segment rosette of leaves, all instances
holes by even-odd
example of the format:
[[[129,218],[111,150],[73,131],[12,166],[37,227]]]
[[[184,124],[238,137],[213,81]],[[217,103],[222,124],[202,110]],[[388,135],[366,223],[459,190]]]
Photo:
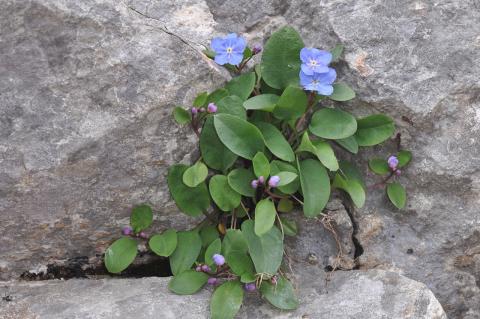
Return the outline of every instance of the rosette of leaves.
[[[355,98],[355,92],[345,83],[333,83],[333,92],[328,96],[305,90],[300,84],[299,74],[301,67],[300,51],[305,46],[296,29],[285,27],[272,34],[265,44],[260,64],[248,67],[247,63],[258,50],[246,48],[241,62],[237,65],[224,64],[237,75],[223,87],[197,94],[191,109],[180,107],[174,109],[174,118],[179,124],[190,127],[199,138],[200,157],[192,165],[176,164],[169,168],[167,180],[171,195],[179,210],[191,217],[206,216],[202,222],[189,231],[169,230],[150,239],[149,246],[153,252],[169,258],[173,275],[169,287],[171,291],[180,294],[194,294],[209,282],[215,285],[210,306],[212,318],[233,318],[241,307],[245,293],[244,285],[254,283],[257,292],[272,305],[283,310],[296,309],[298,303],[293,286],[279,271],[282,265],[284,236],[295,236],[298,230],[295,221],[289,216],[295,208],[302,210],[305,218],[314,218],[322,214],[333,189],[339,189],[349,195],[355,206],[360,207],[364,205],[366,188],[360,173],[353,163],[340,160],[340,155],[345,152],[356,154],[361,148],[377,145],[389,139],[395,131],[393,119],[380,113],[359,119],[342,109],[339,103]],[[337,46],[332,51],[332,63],[338,60],[343,46]],[[224,255],[225,263],[221,265],[215,264],[212,255]],[[228,61],[228,54],[223,51],[216,61]],[[123,258],[121,254],[109,254],[108,259]],[[214,60],[216,53],[208,50],[207,55]],[[133,254],[129,254],[122,266],[127,265]],[[319,103],[328,99],[336,103]]]

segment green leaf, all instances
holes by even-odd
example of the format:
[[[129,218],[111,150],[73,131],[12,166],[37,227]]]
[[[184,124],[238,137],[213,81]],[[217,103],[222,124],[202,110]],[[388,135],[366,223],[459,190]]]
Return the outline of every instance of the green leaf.
[[[255,274],[246,272],[245,273],[241,275],[241,277],[240,281],[243,283],[249,283],[254,282],[256,281],[256,277]]]
[[[170,167],[167,180],[170,192],[178,208],[186,214],[194,217],[201,215],[204,210],[205,212],[210,205],[210,197],[205,183],[202,183],[196,187],[192,188],[187,186],[182,182],[182,178],[187,166],[182,164],[177,164]]]
[[[175,230],[169,229],[162,233],[163,234],[158,234],[151,237],[149,241],[149,246],[152,251],[159,256],[168,257],[173,253],[176,248],[177,244],[177,234]]]
[[[274,116],[279,119],[286,120],[294,120],[301,117],[305,113],[307,106],[308,100],[304,90],[295,86],[288,86],[284,91],[280,97],[274,110]]]
[[[338,61],[340,57],[343,52],[344,48],[344,46],[340,44],[338,44],[330,51],[332,55],[332,62],[334,62]]]
[[[300,60],[299,56],[300,50],[305,46],[300,36],[296,30],[291,27],[286,26],[272,34],[268,41],[266,42],[262,56],[261,66],[262,70],[262,78],[270,87],[278,89],[283,89],[291,84],[296,85],[299,83]]]
[[[399,161],[398,167],[400,168],[406,166],[410,162],[412,158],[412,154],[410,151],[402,150],[397,154],[397,157]]]
[[[279,229],[274,226],[266,233],[260,237],[255,234],[254,229],[254,220],[247,220],[242,223],[242,232],[247,242],[249,253],[255,266],[256,272],[266,274],[272,275],[276,274],[281,264],[283,255],[283,237]]]
[[[358,127],[357,131],[355,135],[357,142],[359,146],[371,146],[379,144],[391,137],[395,130],[394,122],[391,118],[385,115],[381,114],[377,114],[362,118],[357,120]]]
[[[119,273],[126,269],[134,260],[137,254],[137,242],[135,239],[127,237],[122,237],[114,242],[105,252],[105,265],[107,269],[110,273]]]
[[[249,72],[234,78],[226,84],[225,88],[229,91],[231,95],[234,95],[238,97],[243,101],[244,101],[249,97],[253,90],[255,85],[255,75],[253,72]]]
[[[228,96],[223,98],[218,102],[216,104],[218,108],[217,110],[217,114],[223,113],[233,115],[238,117],[244,120],[246,120],[247,117],[245,109],[243,107],[243,103],[241,99],[237,96]]]
[[[225,212],[230,211],[240,205],[240,201],[242,198],[228,183],[227,176],[223,175],[216,175],[211,178],[208,186],[210,190],[210,195],[215,203],[219,208]]]
[[[323,108],[313,114],[309,128],[311,132],[317,136],[327,139],[343,139],[353,135],[357,129],[357,123],[354,117],[350,114],[339,109]]]
[[[193,231],[183,231],[177,233],[177,246],[175,250],[169,259],[172,272],[175,276],[185,271],[190,269],[196,260],[200,252],[202,245],[200,236],[197,231],[191,230]]]
[[[231,269],[236,275],[240,276],[246,273],[254,274],[255,271],[253,263],[250,257],[244,252],[237,251],[233,251],[225,256],[227,263]]]
[[[191,114],[186,110],[181,107],[175,107],[173,111],[173,115],[175,120],[178,124],[182,125],[186,124],[190,122],[192,118],[191,119]]]
[[[251,160],[257,152],[264,152],[264,141],[261,132],[252,124],[246,121],[231,115],[225,114],[218,114],[214,116],[214,125],[218,136],[222,143],[234,153],[240,156]]]
[[[213,293],[210,305],[211,317],[213,319],[233,319],[239,310],[242,304],[243,300],[243,294],[244,294],[241,283],[238,281],[227,281],[218,287]]]
[[[217,228],[213,225],[204,225],[200,230],[199,234],[201,238],[202,243],[202,247],[206,248],[207,247],[215,240],[220,237]]]
[[[147,205],[143,204],[134,208],[133,209],[130,219],[130,224],[132,227],[135,233],[139,233],[141,231],[149,227],[151,224],[153,220],[153,215],[151,207]]]
[[[200,149],[202,156],[204,162],[210,167],[217,170],[224,171],[233,165],[237,158],[237,155],[230,151],[219,139],[214,127],[213,118],[211,117],[205,121],[203,128],[201,132],[200,141]]]
[[[264,138],[266,147],[277,157],[283,160],[288,162],[292,162],[296,159],[293,151],[290,145],[281,132],[273,125],[269,123],[263,122],[259,122],[255,124],[262,134]]]
[[[304,207],[303,207],[305,216],[310,218],[318,216],[322,211],[326,205],[330,197],[330,180],[326,170],[319,161],[311,159],[307,159],[298,163],[300,179],[304,200]]]
[[[276,212],[274,203],[269,199],[263,199],[257,203],[255,210],[255,219],[254,228],[256,236],[261,236],[268,232],[273,226],[275,221],[276,216]]]
[[[332,148],[329,143],[322,140],[316,140],[312,142],[309,137],[307,132],[305,132],[302,137],[301,143],[300,144],[296,151],[299,152],[309,152],[317,156],[321,163],[331,171],[335,171],[339,168],[337,159]]]
[[[280,309],[287,310],[292,310],[297,308],[299,304],[298,300],[295,294],[293,287],[289,281],[283,277],[279,277],[276,286],[267,281],[262,282],[260,289],[260,291],[263,297],[274,306]]]
[[[341,189],[348,193],[356,207],[360,208],[364,206],[366,196],[365,191],[361,183],[356,179],[350,179],[344,178],[340,173],[336,173],[332,186],[336,188]]]
[[[247,100],[243,103],[243,107],[247,110],[260,110],[264,111],[271,112],[273,111],[279,98],[280,97],[274,94],[261,94],[263,95],[258,95],[251,98]]]
[[[243,168],[239,168],[231,170],[227,177],[229,186],[238,193],[244,196],[251,197],[255,196],[255,189],[251,188],[251,183],[255,178],[255,176],[251,170]]]
[[[388,164],[386,160],[381,158],[374,158],[370,160],[368,164],[370,169],[375,173],[379,175],[386,175],[390,173],[390,170]]]
[[[205,263],[210,266],[211,266],[214,264],[213,257],[214,254],[220,254],[221,250],[221,242],[220,238],[218,238],[212,242],[208,247],[205,253]]]
[[[228,183],[227,177],[223,175],[215,175],[210,179],[209,186],[210,194],[213,200],[219,208],[223,211],[229,211],[239,206],[241,199],[241,195],[231,188]]]
[[[179,295],[189,295],[193,294],[197,292],[207,283],[209,276],[203,272],[199,272],[192,270],[187,270],[171,278],[170,283],[169,281],[168,287],[171,291]]]
[[[186,186],[191,187],[195,187],[199,185],[200,183],[204,182],[208,174],[208,170],[207,166],[200,161],[198,161],[192,166],[185,170],[184,174],[183,175],[183,182]]]
[[[346,161],[340,161],[339,164],[340,168],[340,172],[344,178],[349,179],[357,180],[362,186],[366,191],[365,181],[364,183],[363,177],[361,173],[358,169],[353,163]]]
[[[344,139],[337,139],[336,142],[345,149],[350,152],[354,154],[356,154],[358,153],[358,149],[359,147],[354,135]]]
[[[389,198],[393,205],[397,207],[398,209],[402,209],[405,207],[406,201],[406,192],[404,188],[401,184],[397,182],[392,182],[394,183],[389,183],[387,186],[387,194]]]
[[[271,175],[276,175],[281,172],[285,172],[285,171],[294,173],[298,175],[298,170],[293,166],[287,163],[281,161],[275,160],[270,163],[271,171]],[[300,182],[298,178],[288,185],[277,187],[277,189],[286,194],[291,194],[296,193],[300,186]]]
[[[337,84],[333,84],[334,91],[333,92],[330,96],[328,96],[331,100],[338,101],[347,101],[353,99],[356,95],[354,91],[347,85],[343,83],[335,83]]]
[[[246,47],[243,54],[243,60],[245,60],[253,56],[253,54],[252,50],[248,47]]]
[[[258,152],[253,158],[252,161],[254,172],[257,177],[263,176],[263,177],[267,178],[270,174],[270,166],[269,162],[267,158],[262,152]]]
[[[222,249],[222,255],[226,256],[233,252],[247,253],[248,249],[247,243],[245,239],[241,230],[233,229],[228,229],[226,234],[223,240]]]
[[[198,108],[201,107],[206,106],[207,99],[208,97],[208,93],[206,92],[200,92],[196,97],[193,103],[193,106]]]
[[[280,182],[279,180],[278,186],[284,186],[289,184],[296,180],[298,176],[296,173],[289,172],[287,171],[283,171],[285,172],[280,172],[275,175],[279,177],[280,177]]]
[[[222,88],[214,91],[208,95],[206,104],[213,102],[213,103],[217,103],[222,99],[227,96],[230,95],[228,90]]]
[[[284,234],[288,236],[294,236],[297,234],[298,230],[296,222],[283,217],[280,217]]]
[[[288,199],[284,198],[282,198],[278,203],[277,207],[277,211],[281,213],[288,213],[292,211],[294,207],[292,201]]]

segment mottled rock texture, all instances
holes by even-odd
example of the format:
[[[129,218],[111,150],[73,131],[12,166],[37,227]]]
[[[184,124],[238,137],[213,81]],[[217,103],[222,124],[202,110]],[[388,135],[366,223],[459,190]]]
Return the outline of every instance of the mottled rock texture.
[[[341,106],[359,115],[383,111],[396,119],[403,146],[414,151],[414,162],[401,179],[410,194],[406,211],[396,211],[385,199],[381,191],[371,191],[365,209],[349,211],[353,217],[354,235],[363,251],[356,262],[361,269],[380,268],[392,270],[424,283],[434,292],[451,318],[480,318],[480,53],[480,3],[476,0],[417,1],[361,0],[310,1],[271,0],[262,2],[247,0],[154,1],[150,0],[102,1],[44,0],[0,1],[0,213],[0,278],[14,278],[24,271],[61,259],[100,254],[127,218],[131,205],[146,201],[154,206],[160,227],[186,227],[189,219],[178,214],[168,195],[165,180],[166,168],[173,162],[190,160],[194,136],[176,127],[169,115],[174,104],[189,104],[196,92],[218,87],[229,76],[203,59],[199,51],[213,35],[232,31],[245,34],[251,43],[261,42],[278,27],[289,23],[299,30],[308,45],[327,48],[342,42],[346,48],[344,57],[337,67],[340,78],[356,89],[357,99]],[[394,141],[362,154],[363,161],[375,155],[385,156],[394,149]],[[322,267],[330,265],[332,253],[317,253]],[[306,242],[313,242],[310,236],[313,225],[308,223],[301,234]],[[374,176],[367,174],[368,184],[375,183]]]
[[[9,302],[2,301],[0,312],[0,317],[6,319],[77,319],[156,318],[172,319],[177,318],[194,319],[207,318],[211,289],[206,289],[192,296],[178,296],[169,292],[167,286],[168,278],[145,278],[143,279],[118,279],[51,281],[32,283],[9,283],[5,288],[13,299]],[[238,318],[307,318],[326,319],[330,318],[351,319],[373,319],[392,318],[415,319],[446,319],[445,313],[433,294],[425,285],[395,273],[379,270],[336,272],[329,283],[321,288],[317,282],[305,277],[301,282],[302,287],[299,291],[302,305],[294,312],[280,312],[259,299],[257,293],[248,293]]]

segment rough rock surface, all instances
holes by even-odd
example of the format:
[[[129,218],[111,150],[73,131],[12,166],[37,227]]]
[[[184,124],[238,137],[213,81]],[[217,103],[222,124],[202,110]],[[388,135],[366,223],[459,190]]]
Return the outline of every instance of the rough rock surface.
[[[480,92],[480,3],[476,0],[419,0],[395,1],[342,0],[330,1],[272,0],[261,2],[246,0],[155,1],[151,0],[108,1],[38,0],[21,1],[5,0],[0,2],[0,204],[0,279],[14,278],[22,272],[59,259],[100,254],[120,225],[125,223],[131,205],[146,201],[155,207],[161,228],[186,225],[187,219],[177,215],[166,190],[165,169],[175,161],[188,160],[194,137],[173,124],[169,114],[175,104],[188,104],[195,92],[213,89],[228,77],[202,59],[198,51],[215,34],[233,31],[245,34],[251,43],[260,42],[279,26],[289,23],[298,29],[308,44],[328,49],[340,42],[346,46],[345,57],[337,66],[340,78],[357,89],[357,99],[341,106],[361,115],[384,111],[396,119],[403,146],[414,152],[414,162],[401,178],[410,193],[406,211],[397,211],[386,201],[381,191],[371,192],[365,209],[353,211],[356,238],[364,251],[357,261],[361,268],[383,268],[393,270],[426,284],[437,296],[451,318],[480,318]],[[387,156],[393,149],[393,141],[362,155],[365,160],[374,155]],[[374,176],[368,175],[368,184],[374,183]]]
[[[168,278],[145,278],[143,279],[119,279],[48,281],[32,283],[8,283],[5,288],[13,299],[9,302],[3,301],[0,310],[0,317],[6,319],[65,319],[136,318],[140,319],[157,317],[166,318],[207,318],[210,291],[204,290],[192,296],[177,296],[167,291]],[[379,270],[336,272],[327,285],[320,281],[303,278],[300,291],[301,305],[295,312],[279,312],[265,302],[259,301],[257,293],[249,293],[238,318],[307,318],[326,319],[330,318],[373,319],[393,318],[430,319],[443,319],[447,316],[431,291],[424,285],[395,273]]]

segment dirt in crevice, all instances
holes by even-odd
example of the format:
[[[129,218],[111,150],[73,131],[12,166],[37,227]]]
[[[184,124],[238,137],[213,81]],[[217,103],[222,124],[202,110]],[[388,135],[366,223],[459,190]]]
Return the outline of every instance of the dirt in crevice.
[[[359,257],[364,253],[364,249],[357,237],[358,231],[359,231],[358,224],[355,218],[355,208],[346,200],[342,200],[342,202],[350,218],[353,228],[352,237],[352,241],[354,245],[354,258],[355,266],[353,267],[353,271],[360,268]]]

